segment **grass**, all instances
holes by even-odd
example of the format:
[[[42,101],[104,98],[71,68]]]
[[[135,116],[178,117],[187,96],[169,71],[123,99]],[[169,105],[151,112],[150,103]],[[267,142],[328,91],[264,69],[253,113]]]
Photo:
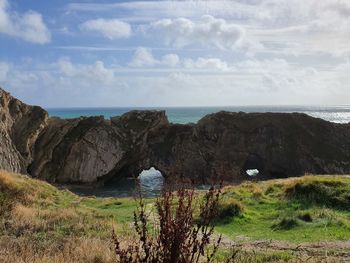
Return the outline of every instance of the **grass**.
[[[131,221],[135,203],[133,199],[114,199],[82,198],[68,191],[61,191],[47,183],[32,179],[26,176],[0,171],[0,262],[114,262],[114,255],[111,240],[112,229],[114,228],[127,237],[129,232],[125,227],[126,223]]]
[[[132,240],[132,223],[136,202],[131,198],[106,198],[80,197],[66,190],[59,190],[50,184],[21,175],[0,171],[0,262],[115,262],[111,237],[113,227],[124,240]],[[349,207],[350,177],[342,176],[303,176],[305,177],[257,182],[249,182],[236,186],[228,186],[224,188],[219,207],[220,215],[216,223],[216,231],[225,235],[226,238],[241,242],[249,242],[268,239],[292,243],[343,240],[350,240],[350,211]],[[241,258],[239,262],[262,262],[287,261],[294,256],[288,251],[267,251],[247,255],[243,250],[236,256]],[[148,208],[152,208],[154,200],[146,200]],[[249,257],[254,257],[254,261],[249,261]],[[225,254],[225,249],[219,253]]]
[[[233,238],[239,236],[243,236],[251,240],[270,239],[287,241],[296,243],[303,242],[308,242],[342,240],[350,240],[350,209],[346,209],[350,201],[349,197],[350,189],[350,177],[342,176],[303,176],[305,177],[279,180],[274,180],[256,183],[252,182],[243,184],[237,187],[229,187],[225,188],[225,194],[234,197],[245,207],[244,212],[241,216],[235,217],[223,224],[218,225],[217,230]]]

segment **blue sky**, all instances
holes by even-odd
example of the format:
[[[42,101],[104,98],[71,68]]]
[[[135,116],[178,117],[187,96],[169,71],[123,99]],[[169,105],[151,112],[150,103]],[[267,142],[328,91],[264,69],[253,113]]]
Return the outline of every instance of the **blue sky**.
[[[293,105],[308,104],[325,105],[348,104],[350,97],[350,64],[349,60],[350,44],[350,2],[345,0],[228,0],[138,1],[78,1],[0,0],[0,85],[14,95],[29,103],[49,107],[170,106],[268,105]]]

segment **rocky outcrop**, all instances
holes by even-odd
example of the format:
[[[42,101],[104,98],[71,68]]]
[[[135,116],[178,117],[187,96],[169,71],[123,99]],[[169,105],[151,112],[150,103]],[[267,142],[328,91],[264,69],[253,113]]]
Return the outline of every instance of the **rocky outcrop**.
[[[142,170],[154,167],[159,170],[168,178],[184,177],[196,182],[203,182],[224,180],[229,181],[240,181],[250,178],[246,170],[258,170],[257,179],[277,178],[302,175],[306,173],[327,174],[350,174],[350,125],[332,123],[303,114],[265,113],[243,113],[221,112],[206,116],[196,124],[182,125],[169,123],[164,111],[133,111],[107,121],[102,117],[84,117],[67,120],[56,118],[48,119],[45,111],[37,107],[28,106],[13,98],[8,93],[1,91],[1,129],[0,168],[15,171],[28,171],[30,175],[52,182],[65,183],[86,183],[90,184],[103,183],[115,177],[137,176]]]
[[[278,178],[302,175],[306,173],[325,174],[350,174],[350,126],[332,123],[303,114],[297,113],[290,114],[284,113],[243,113],[219,112],[205,117],[193,126],[173,125],[155,134],[151,134],[148,141],[149,153],[149,163],[154,165],[165,174],[175,174],[190,178],[195,182],[221,179],[232,181],[237,180],[239,181],[250,178],[246,172],[248,170],[257,169],[259,173],[257,179]]]
[[[38,139],[35,148],[35,154],[36,158],[30,166],[29,171],[32,176],[54,182],[67,183],[91,183],[95,182],[101,178],[106,179],[113,176],[123,169],[126,164],[131,164],[137,161],[142,155],[140,149],[145,148],[148,132],[154,131],[168,123],[164,112],[151,111],[147,112],[142,112],[132,111],[120,117],[113,117],[111,121],[107,121],[102,117],[95,117],[66,120],[55,118],[50,119],[47,126]]]
[[[11,95],[0,88],[0,164],[0,168],[15,172],[19,172],[26,173],[27,167],[33,160],[33,147],[39,134],[46,125],[48,118],[47,112],[39,107],[26,105],[17,99],[13,98]]]

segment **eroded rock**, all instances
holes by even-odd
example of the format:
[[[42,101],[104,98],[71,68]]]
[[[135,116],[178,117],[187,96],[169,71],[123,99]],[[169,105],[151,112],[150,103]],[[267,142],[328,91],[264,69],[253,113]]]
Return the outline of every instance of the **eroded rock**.
[[[29,164],[33,161],[33,147],[39,134],[45,127],[48,119],[48,115],[46,111],[36,106],[30,106],[23,103],[19,100],[12,97],[11,95],[0,88],[0,158],[0,168],[8,170],[12,172],[20,172],[25,173]]]
[[[165,177],[170,178],[184,177],[194,182],[242,181],[250,178],[248,171],[254,171],[254,179],[278,178],[302,175],[306,173],[325,174],[350,174],[350,125],[333,123],[298,113],[245,113],[219,112],[205,116],[196,124],[181,125],[169,123],[164,111],[132,111],[107,121],[102,117],[84,117],[66,120],[57,118],[47,118],[47,113],[38,107],[28,106],[13,98],[7,93],[1,90],[0,127],[0,168],[12,171],[28,171],[32,176],[53,182],[64,183],[83,183],[94,184],[98,182],[104,182],[116,177],[128,177],[137,176],[142,170],[154,167],[162,172]]]

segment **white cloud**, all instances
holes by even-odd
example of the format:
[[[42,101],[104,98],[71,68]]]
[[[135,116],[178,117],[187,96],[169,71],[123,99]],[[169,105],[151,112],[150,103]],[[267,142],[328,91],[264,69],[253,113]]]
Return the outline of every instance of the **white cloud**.
[[[108,4],[102,3],[74,3],[68,4],[66,8],[68,12],[115,12],[115,10],[121,10],[127,15],[128,13],[137,14],[129,17],[130,20],[137,21],[144,21],[153,20],[161,18],[195,17],[198,18],[206,14],[208,14],[219,17],[236,17],[243,18],[250,17],[252,12],[254,11],[254,6],[250,4],[242,3],[242,1],[226,0],[204,1],[168,1],[132,1]]]
[[[29,11],[23,14],[19,14],[11,10],[9,4],[7,0],[0,0],[0,33],[2,33],[14,37],[20,38],[26,41],[34,43],[43,44],[51,42],[51,35],[42,18],[42,15],[38,13],[33,11]]]
[[[175,67],[179,64],[180,60],[179,56],[176,54],[167,54],[162,57],[161,62],[162,65],[166,65],[170,67]]]
[[[67,12],[85,12],[83,16],[89,16],[98,12],[106,17],[113,17],[116,13],[122,21],[128,21],[134,25],[136,38],[142,30],[146,30],[146,39],[139,38],[137,45],[148,45],[152,50],[156,47],[163,48],[165,43],[168,48],[186,49],[211,48],[224,50],[224,52],[237,51],[238,55],[245,54],[252,56],[257,55],[278,56],[283,58],[328,55],[338,58],[350,55],[350,49],[348,38],[350,31],[350,1],[345,0],[245,0],[185,1],[154,1],[123,1],[116,3],[71,3],[66,6]],[[100,47],[93,50],[103,50]]]
[[[101,34],[105,37],[111,40],[119,39],[124,38],[128,38],[131,36],[132,30],[130,24],[124,22],[117,19],[112,19],[108,20],[106,19],[101,18],[97,19],[89,20],[81,24],[80,27],[82,30],[91,31],[97,32]]]
[[[197,44],[204,46],[213,46],[225,50],[241,50],[239,49],[248,50],[259,46],[254,44],[247,38],[245,29],[243,27],[233,23],[228,22],[224,19],[216,18],[209,15],[204,15],[200,20],[194,21],[186,18],[164,19],[152,23],[151,28],[158,32],[160,36],[165,38],[165,44],[172,45],[180,48],[187,46]]]
[[[350,52],[350,47],[348,44],[348,37],[350,33],[350,16],[348,15],[350,8],[350,2],[345,0],[321,0],[323,1],[311,0],[307,1],[299,0],[282,1],[278,0],[266,0],[261,2],[253,8],[255,8],[254,14],[265,13],[264,17],[259,18],[255,15],[250,18],[250,34],[256,38],[263,42],[268,42],[271,46],[264,51],[276,53],[274,54],[299,56],[308,55],[319,56],[321,52],[337,56],[343,56]]]
[[[177,54],[172,54],[172,53],[164,55],[159,60],[154,57],[151,50],[143,47],[138,47],[140,48],[136,49],[132,59],[129,64],[129,66],[134,67],[147,67],[160,66],[171,67],[175,67],[179,64],[180,60],[180,59]]]
[[[54,107],[103,106],[172,106],[191,106],[249,104],[265,105],[270,104],[278,105],[285,104],[309,104],[311,100],[313,104],[345,104],[350,95],[350,91],[344,83],[350,83],[349,68],[350,63],[343,63],[327,70],[323,70],[292,64],[285,60],[251,60],[230,64],[210,58],[201,58],[193,59],[190,66],[204,68],[210,65],[211,74],[202,74],[195,71],[182,71],[183,58],[179,60],[179,66],[174,68],[167,73],[140,71],[135,72],[132,68],[122,67],[113,67],[98,60],[92,63],[86,64],[74,63],[68,58],[63,58],[52,64],[37,64],[32,61],[20,66],[12,65],[8,67],[8,62],[0,62],[0,72],[7,72],[1,84],[6,89],[13,91],[28,103]],[[214,68],[226,68],[226,64],[228,68],[228,74],[223,74],[212,69]],[[162,57],[156,61],[161,63]],[[31,94],[41,94],[35,97]]]
[[[217,1],[143,1],[123,2],[110,4],[92,3],[74,3],[67,6],[68,10],[72,12],[108,12],[112,13],[116,10],[121,10],[123,19],[134,22],[155,21],[153,25],[157,24],[162,29],[172,29],[168,32],[164,30],[161,36],[166,36],[166,44],[183,48],[191,45],[212,46],[228,50],[238,50],[253,49],[252,54],[257,47],[257,52],[266,52],[287,56],[320,55],[317,53],[327,53],[339,57],[350,54],[350,48],[347,37],[350,33],[350,2],[346,0],[262,0],[243,1],[239,0],[219,0]],[[225,29],[215,29],[211,31],[208,25],[208,31],[191,38],[197,31],[188,29],[198,27],[202,24],[207,24],[203,20],[203,15],[222,19],[222,25],[230,26],[232,31],[225,36]],[[217,36],[212,32],[218,32],[222,36]],[[264,43],[263,47],[258,43]]]
[[[51,18],[60,37],[58,45],[64,45],[69,40],[70,46],[57,48],[50,54],[56,54],[55,62],[37,65],[35,60],[25,63],[19,58],[0,64],[0,82],[22,91],[32,98],[32,103],[39,100],[46,105],[56,106],[147,105],[180,105],[267,104],[296,104],[309,103],[326,104],[347,103],[350,93],[348,86],[350,82],[349,63],[345,63],[350,54],[350,0],[216,0],[212,1],[122,1],[107,4],[95,3],[73,3],[68,5],[69,14]],[[40,14],[31,11],[18,14],[9,7],[10,1],[0,0],[0,32],[16,37],[39,43],[44,38],[36,31],[46,31]],[[100,35],[108,39],[98,39],[84,38],[84,47],[74,30],[77,23],[81,31]],[[66,58],[56,59],[67,54],[72,54],[72,60]],[[107,40],[130,38],[129,40],[111,42]],[[45,93],[47,97],[31,95]],[[135,45],[148,47],[135,49]],[[127,56],[135,51],[131,60]]]
[[[0,62],[0,81],[5,81],[10,68],[9,64],[4,62]]]
[[[132,59],[129,65],[133,67],[134,67],[153,66],[159,63],[153,56],[152,52],[145,48],[141,47],[136,50]]]
[[[214,58],[205,58],[199,57],[199,58],[195,60],[191,59],[185,59],[183,63],[183,64],[185,68],[196,69],[209,69],[216,70],[214,69],[225,71],[229,69],[227,62],[220,60],[222,59]]]
[[[101,61],[97,61],[93,64],[88,65],[74,64],[71,62],[69,58],[60,58],[57,63],[58,68],[63,75],[67,77],[74,78],[78,78],[85,82],[92,84],[95,83],[109,84],[113,82],[115,77],[114,70],[105,67],[104,63]]]
[[[171,53],[163,56],[159,59],[155,58],[151,50],[143,47],[139,47],[135,52],[132,59],[128,65],[131,67],[146,68],[159,67],[172,69],[175,68],[180,71],[193,70],[216,70],[225,71],[230,69],[228,63],[218,58],[206,58],[200,57],[196,59],[186,58],[182,59],[176,54]]]

